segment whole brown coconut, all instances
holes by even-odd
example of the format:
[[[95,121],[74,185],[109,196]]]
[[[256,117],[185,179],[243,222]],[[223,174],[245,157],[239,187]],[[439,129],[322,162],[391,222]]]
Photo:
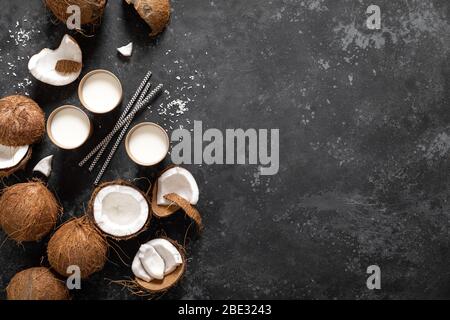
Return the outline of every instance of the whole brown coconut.
[[[53,229],[56,224],[58,216],[61,210],[54,196],[41,181],[35,181],[31,182],[18,184],[5,188],[0,198],[0,225],[10,238],[20,243],[30,241],[39,241]]]
[[[155,36],[162,32],[165,28],[169,22],[170,18],[170,0],[125,0],[129,4],[134,4],[135,9],[143,20],[150,26],[151,30],[150,36]]]
[[[61,22],[66,23],[68,19],[72,14],[67,12],[67,8],[72,5],[76,5],[80,7],[81,11],[81,25],[90,24],[98,24],[103,15],[107,0],[45,0],[46,5]]]
[[[42,267],[37,267],[24,270],[16,274],[11,280],[6,290],[8,300],[69,300],[69,292],[64,283],[55,277],[49,269]]]
[[[0,99],[0,144],[8,146],[21,146],[30,145],[41,139],[45,131],[45,114],[36,102],[26,96],[15,95]]]
[[[108,247],[105,238],[99,233],[86,216],[74,219],[67,222],[58,229],[49,241],[47,250],[49,262],[56,272],[63,276],[68,276],[67,272],[67,268],[74,265],[80,268],[82,278],[87,278],[92,274],[102,269],[107,259],[107,251]]]

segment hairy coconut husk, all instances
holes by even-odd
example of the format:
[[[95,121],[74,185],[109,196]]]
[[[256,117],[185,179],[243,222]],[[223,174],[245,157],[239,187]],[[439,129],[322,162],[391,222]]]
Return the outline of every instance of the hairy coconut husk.
[[[103,234],[107,237],[117,240],[128,240],[137,236],[143,232],[148,229],[151,220],[152,214],[150,207],[148,196],[144,193],[138,188],[130,182],[120,179],[100,184],[97,188],[95,188],[88,203],[88,207],[87,214],[92,221],[96,228]],[[139,231],[131,235],[123,237],[119,237],[111,235],[105,232],[98,227],[95,220],[94,215],[93,209],[95,199],[97,195],[102,189],[112,185],[116,185],[127,186],[132,188],[136,190],[143,195],[149,205],[149,216],[147,221],[143,228]]]
[[[30,241],[39,241],[55,227],[61,209],[57,201],[54,196],[42,182],[38,180],[30,182],[17,184],[6,188],[0,198],[0,225],[10,238],[20,243]]]
[[[63,282],[55,277],[55,275],[47,268],[41,267],[37,267],[24,270],[16,274],[11,280],[6,290],[8,300],[69,300],[69,291]]]
[[[173,204],[166,206],[162,206],[157,204],[158,180],[161,175],[168,170],[173,168],[177,166],[171,165],[162,171],[156,180],[152,187],[152,192],[151,205],[153,214],[159,218],[164,218],[168,217],[172,215],[181,209],[195,222],[197,226],[200,231],[204,229],[201,216],[197,209],[193,206],[187,200],[176,194],[165,195],[165,198]]]
[[[80,7],[81,15],[81,25],[90,24],[98,24],[103,16],[104,10],[108,0],[45,0],[46,5],[61,22],[66,23],[68,19],[72,14],[67,12],[67,8],[72,5],[76,5]]]
[[[67,268],[74,265],[80,268],[81,278],[87,278],[92,274],[103,269],[107,259],[108,246],[105,239],[86,216],[70,220],[61,226],[54,234],[49,241],[47,251],[49,262],[53,269],[61,275],[67,277]]]
[[[142,19],[150,26],[151,30],[150,36],[154,37],[163,31],[169,22],[170,18],[170,0],[125,0],[129,4],[134,3],[134,7]]]
[[[30,145],[41,139],[45,131],[45,115],[43,111],[35,101],[27,97],[18,95],[3,97],[0,101],[0,144],[8,146],[21,146]]]
[[[24,158],[15,166],[8,168],[0,169],[0,178],[2,178],[7,177],[16,172],[25,168],[27,166],[26,165],[31,158],[32,153],[32,149],[31,146],[30,146]]]

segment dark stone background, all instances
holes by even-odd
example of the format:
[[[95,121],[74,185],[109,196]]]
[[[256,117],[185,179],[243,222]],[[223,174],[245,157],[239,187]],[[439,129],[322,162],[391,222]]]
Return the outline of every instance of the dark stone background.
[[[173,12],[170,27],[156,40],[149,40],[147,27],[123,1],[109,1],[103,22],[95,37],[75,36],[84,51],[84,73],[95,68],[107,68],[118,75],[129,98],[148,69],[154,71],[154,82],[163,82],[169,92],[136,121],[147,119],[160,123],[169,131],[180,126],[192,128],[193,120],[202,120],[206,128],[280,128],[280,172],[274,176],[259,176],[257,166],[188,166],[198,180],[201,191],[200,209],[207,229],[200,238],[188,232],[188,270],[181,284],[163,297],[172,299],[231,298],[369,299],[450,298],[449,201],[450,103],[450,3],[446,0],[369,0],[295,0],[262,1],[172,0]],[[45,47],[56,47],[66,30],[63,25],[55,25],[40,1],[3,1],[0,22],[0,94],[27,93],[39,103],[48,114],[58,106],[69,103],[79,105],[76,92],[77,83],[61,88],[46,86],[33,79],[27,70],[28,57]],[[54,171],[49,183],[65,207],[63,219],[82,214],[92,189],[93,176],[76,165],[89,146],[77,153],[59,150],[46,139],[34,148],[34,155],[26,171],[4,181],[8,185],[31,178],[32,167],[44,156],[55,154]],[[105,270],[83,283],[83,289],[73,294],[75,299],[134,299],[130,292],[109,281],[129,278],[130,271],[112,250]],[[1,298],[11,277],[24,268],[47,264],[45,257],[46,242],[17,246],[1,233],[0,278]],[[139,244],[163,229],[170,236],[182,242],[189,222],[181,215],[168,221],[154,222],[150,231],[138,239],[121,245],[130,258],[122,257],[129,263]],[[122,147],[104,179],[145,177],[153,178],[158,168],[144,169],[131,164]],[[366,7],[373,3],[381,6],[382,31],[370,31],[365,27]],[[382,271],[382,289],[376,292],[366,289],[366,267],[378,264]],[[187,113],[176,116],[160,115],[161,106],[175,99],[189,100]],[[95,118],[95,135],[88,144],[96,143],[112,125],[118,114]],[[117,56],[115,48],[134,41],[135,51],[130,60]],[[145,189],[145,179],[138,182]]]

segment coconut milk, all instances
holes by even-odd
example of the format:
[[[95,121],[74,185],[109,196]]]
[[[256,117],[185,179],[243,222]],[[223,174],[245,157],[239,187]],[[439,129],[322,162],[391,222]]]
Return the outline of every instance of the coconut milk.
[[[88,73],[83,79],[80,84],[79,93],[80,99],[83,105],[91,112],[100,114],[109,112],[118,106],[122,98],[122,87],[120,81],[111,73],[105,70],[95,70],[95,71]]]
[[[88,138],[90,134],[91,126],[90,120],[82,110],[73,106],[64,106],[54,111],[50,117],[47,130],[49,130],[49,136],[54,143],[64,149],[74,149],[80,147]]]
[[[152,123],[141,123],[132,129],[128,135],[126,141],[127,152],[133,161],[141,165],[149,166],[154,165],[162,161],[167,154],[169,149],[169,139],[164,129],[157,125]]]

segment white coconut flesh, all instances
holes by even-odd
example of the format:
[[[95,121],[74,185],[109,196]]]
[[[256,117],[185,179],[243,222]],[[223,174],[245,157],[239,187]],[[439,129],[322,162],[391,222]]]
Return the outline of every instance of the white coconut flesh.
[[[181,265],[183,261],[180,253],[176,247],[166,239],[155,239],[141,246],[133,261],[132,270],[136,277],[150,283],[154,279],[162,279],[167,275],[175,271],[177,267]]]
[[[162,258],[164,260],[165,264],[164,274],[166,275],[172,273],[178,266],[182,264],[182,259],[181,255],[174,245],[165,239],[155,239],[148,242],[148,245],[151,245]]]
[[[161,256],[160,256],[152,246],[146,244],[140,249],[139,258],[144,269],[151,278],[161,280],[164,278],[165,263]]]
[[[52,165],[53,155],[50,155],[50,156],[43,158],[40,162],[39,160],[38,164],[34,167],[33,172],[39,172],[48,177],[50,176],[52,169]]]
[[[199,189],[195,179],[189,171],[183,168],[179,167],[175,167],[168,170],[161,175],[158,180],[157,203],[158,205],[167,206],[172,203],[164,198],[164,196],[173,193],[177,194],[183,198],[188,201],[193,205],[196,205],[199,199]]]
[[[1,145],[0,143],[0,169],[6,169],[14,167],[20,163],[25,157],[29,149],[29,146],[22,146],[16,147]]]
[[[67,73],[61,73],[56,70],[56,65],[59,60],[70,60],[75,62],[82,63],[82,52],[77,42],[73,38],[68,35],[65,35],[62,40],[60,46],[55,50],[53,50],[46,48],[41,51],[30,59],[28,66],[29,70],[34,77],[42,82],[56,86],[62,86],[67,85],[75,81],[79,76],[81,72],[81,69],[75,72]]]
[[[127,45],[123,46],[119,48],[117,48],[118,52],[122,55],[126,57],[130,57],[132,55],[133,49],[133,43],[131,42]]]
[[[147,282],[151,282],[153,280],[143,267],[139,257],[139,253],[138,253],[133,260],[132,267],[132,271],[134,275],[138,278],[143,280]]]
[[[122,237],[130,236],[140,231],[145,225],[149,216],[149,207],[147,201],[141,193],[133,187],[120,185],[110,185],[101,189],[97,194],[94,200],[93,209],[94,220],[100,229],[111,236]]]

